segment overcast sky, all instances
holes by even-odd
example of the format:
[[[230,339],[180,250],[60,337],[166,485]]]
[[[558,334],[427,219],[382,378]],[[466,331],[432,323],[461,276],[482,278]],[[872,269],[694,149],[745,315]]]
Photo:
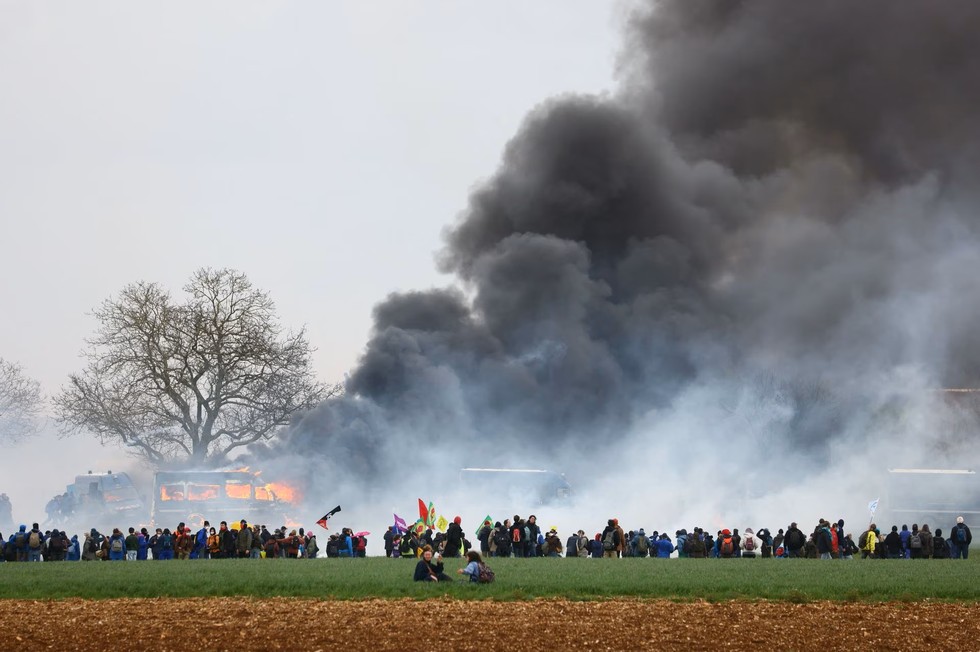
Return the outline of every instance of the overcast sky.
[[[494,172],[503,148],[529,110],[543,99],[565,92],[603,93],[612,88],[622,5],[593,0],[395,1],[380,0],[173,2],[0,0],[0,218],[2,222],[0,357],[18,362],[52,395],[81,364],[78,354],[96,326],[87,313],[130,282],[156,280],[177,291],[199,266],[236,267],[273,296],[286,327],[307,327],[322,380],[337,381],[354,366],[368,337],[372,306],[391,292],[447,284],[433,264],[443,230],[464,207],[471,187]],[[79,471],[119,466],[122,452],[98,447],[86,439],[56,440],[50,430],[37,441],[8,448],[0,458],[0,490],[11,494],[17,519],[30,518]],[[42,468],[46,479],[40,492],[29,488]]]
[[[0,357],[19,362],[51,395],[80,364],[78,354],[95,325],[87,314],[104,299],[136,280],[158,281],[176,290],[200,266],[236,267],[274,297],[285,326],[307,326],[323,380],[337,381],[353,366],[368,336],[371,307],[389,292],[446,284],[432,262],[444,227],[455,219],[473,185],[494,171],[502,149],[530,108],[544,99],[563,92],[600,93],[611,89],[619,23],[614,4],[592,0],[390,1],[65,2],[1,0],[0,5],[0,215],[3,221]]]

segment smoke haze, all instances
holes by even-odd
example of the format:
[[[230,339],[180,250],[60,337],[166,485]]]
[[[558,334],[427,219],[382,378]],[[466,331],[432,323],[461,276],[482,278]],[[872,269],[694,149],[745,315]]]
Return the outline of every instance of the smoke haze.
[[[445,496],[462,466],[546,468],[565,472],[577,495],[572,506],[551,509],[541,522],[592,533],[614,515],[628,528],[769,527],[840,517],[859,527],[890,466],[967,467],[977,462],[975,440],[978,406],[973,396],[940,394],[942,387],[978,387],[980,355],[975,333],[980,314],[975,278],[980,261],[977,215],[980,160],[980,4],[877,0],[819,2],[662,0],[627,3],[615,94],[557,96],[532,108],[490,177],[479,184],[446,234],[437,265],[454,280],[451,287],[394,293],[375,306],[370,340],[342,396],[299,417],[278,442],[252,450],[250,461],[267,479],[290,475],[306,485],[306,523],[341,501],[340,525],[387,523],[393,508],[410,518],[416,498]],[[469,496],[444,508],[464,515],[467,533],[486,512],[486,496],[475,486]]]
[[[823,3],[669,1],[631,5],[615,97],[563,96],[536,106],[507,147],[497,172],[474,191],[465,210],[447,231],[439,265],[457,278],[460,288],[395,294],[376,307],[372,339],[347,384],[348,397],[325,404],[294,425],[281,448],[311,452],[368,478],[403,478],[417,468],[487,466],[563,468],[593,508],[670,518],[744,517],[815,518],[829,508],[862,519],[870,467],[879,479],[889,464],[940,466],[975,458],[970,437],[975,409],[969,401],[949,402],[935,389],[977,385],[975,272],[980,262],[975,212],[980,140],[980,48],[973,34],[980,8],[969,3]],[[674,487],[701,477],[706,488],[740,477],[733,501],[653,494],[653,508],[627,504],[633,485]],[[799,488],[810,479],[828,488],[819,504],[801,510]]]

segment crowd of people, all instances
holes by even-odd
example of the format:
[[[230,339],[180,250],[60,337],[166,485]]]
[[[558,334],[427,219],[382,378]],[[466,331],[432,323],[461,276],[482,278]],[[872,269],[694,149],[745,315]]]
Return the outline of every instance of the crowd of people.
[[[555,528],[542,529],[533,514],[525,519],[517,515],[502,522],[484,521],[476,533],[477,549],[464,534],[459,515],[442,532],[427,528],[403,530],[391,525],[384,535],[385,556],[427,561],[478,554],[480,565],[485,557],[619,558],[623,557],[684,558],[798,558],[851,559],[855,557],[883,559],[967,559],[973,535],[961,516],[944,538],[942,529],[931,530],[928,524],[893,526],[885,534],[873,523],[855,539],[840,520],[833,522],[821,519],[808,534],[793,523],[772,533],[768,528],[718,529],[713,534],[699,527],[676,530],[672,538],[667,532],[624,529],[616,518],[609,519],[605,528],[590,538],[581,528],[563,541]],[[230,524],[222,520],[216,529],[207,521],[196,531],[181,522],[174,528],[113,530],[105,535],[93,528],[80,537],[55,529],[42,531],[36,522],[29,530],[24,524],[6,539],[0,533],[0,561],[121,561],[248,558],[257,559],[331,557],[366,557],[368,534],[344,528],[330,535],[322,552],[315,534],[302,528],[290,529],[284,526],[272,530],[243,520]]]
[[[769,528],[719,529],[713,534],[699,527],[676,530],[672,539],[668,533],[655,531],[649,534],[642,528],[625,532],[616,518],[609,519],[605,528],[590,538],[581,528],[562,541],[554,528],[544,531],[533,514],[526,519],[516,515],[501,522],[484,521],[476,535],[482,557],[523,557],[610,558],[632,557],[681,558],[788,558],[851,559],[855,557],[884,559],[967,558],[973,535],[962,517],[958,517],[948,537],[944,538],[941,529],[932,532],[928,525],[892,526],[890,533],[884,536],[874,523],[854,540],[852,533],[846,532],[843,519],[833,522],[821,519],[808,535],[794,522],[772,534]],[[392,525],[384,535],[386,557],[421,558],[428,549],[439,559],[465,556],[472,546],[462,530],[458,515],[444,533],[431,530],[402,532]]]
[[[157,527],[152,534],[145,528],[129,527],[127,533],[116,527],[107,535],[93,528],[81,538],[56,529],[42,531],[37,522],[29,529],[23,524],[5,540],[0,532],[0,562],[36,561],[122,561],[249,558],[254,559],[294,558],[317,558],[322,553],[315,534],[302,528],[288,529],[284,526],[271,530],[265,525],[251,525],[242,520],[231,525],[222,520],[216,529],[207,521],[196,531],[181,522],[174,529]],[[367,540],[365,536],[356,536],[349,527],[329,536],[324,553],[327,557],[363,557],[366,553]]]

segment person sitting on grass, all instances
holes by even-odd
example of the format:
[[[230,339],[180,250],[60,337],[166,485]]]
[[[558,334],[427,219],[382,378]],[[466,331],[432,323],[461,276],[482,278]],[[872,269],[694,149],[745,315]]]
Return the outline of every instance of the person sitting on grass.
[[[468,575],[470,582],[480,582],[480,567],[483,562],[481,555],[476,550],[471,550],[466,553],[467,564],[464,568],[460,568],[457,572],[462,575]]]
[[[422,555],[416,566],[414,576],[414,581],[449,582],[453,582],[452,578],[445,574],[441,554],[434,559],[433,558],[432,546],[426,545],[423,549]]]

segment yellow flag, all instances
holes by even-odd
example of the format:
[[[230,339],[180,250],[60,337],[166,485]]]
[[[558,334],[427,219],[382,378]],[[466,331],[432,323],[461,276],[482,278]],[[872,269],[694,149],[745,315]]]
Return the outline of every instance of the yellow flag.
[[[448,526],[448,521],[444,516],[440,515],[437,520],[436,525],[437,529],[441,532],[445,532]]]

